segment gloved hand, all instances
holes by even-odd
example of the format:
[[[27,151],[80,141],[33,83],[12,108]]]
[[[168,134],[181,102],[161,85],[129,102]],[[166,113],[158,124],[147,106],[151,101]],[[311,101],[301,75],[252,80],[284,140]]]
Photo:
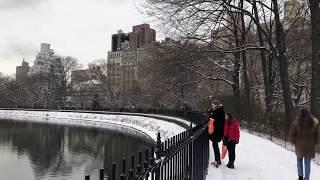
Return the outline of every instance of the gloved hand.
[[[223,145],[225,145],[226,146],[230,140],[227,136],[224,136],[222,140],[223,141]]]

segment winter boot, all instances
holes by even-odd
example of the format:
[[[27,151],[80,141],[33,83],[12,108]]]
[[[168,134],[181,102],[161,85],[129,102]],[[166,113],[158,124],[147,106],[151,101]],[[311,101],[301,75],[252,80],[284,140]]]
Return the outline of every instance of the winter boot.
[[[221,165],[221,161],[217,161],[210,163],[215,166],[217,168]]]
[[[232,163],[228,163],[227,166],[228,168],[233,169],[234,169],[234,164]]]

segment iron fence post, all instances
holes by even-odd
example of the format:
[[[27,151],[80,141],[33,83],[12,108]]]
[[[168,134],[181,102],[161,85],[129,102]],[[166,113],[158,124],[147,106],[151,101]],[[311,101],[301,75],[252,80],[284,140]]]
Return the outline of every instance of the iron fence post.
[[[158,161],[162,160],[161,159],[162,151],[161,147],[162,147],[160,132],[159,132],[157,136],[156,147],[155,151],[156,155],[156,158],[158,162],[156,163],[162,163]],[[155,171],[155,180],[160,180],[160,167],[158,166]]]
[[[111,180],[116,180],[116,165],[114,162],[112,165],[112,173]]]
[[[99,173],[100,171],[99,175],[99,179],[101,180],[104,180],[104,169],[100,169]]]
[[[122,162],[123,167],[122,165],[122,170],[121,177],[120,175],[121,180],[126,180],[127,179],[126,174],[126,159],[123,159],[123,164]]]

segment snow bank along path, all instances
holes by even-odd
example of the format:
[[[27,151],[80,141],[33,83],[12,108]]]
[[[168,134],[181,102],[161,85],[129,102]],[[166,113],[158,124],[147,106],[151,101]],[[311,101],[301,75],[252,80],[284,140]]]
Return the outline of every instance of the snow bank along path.
[[[186,127],[188,127],[190,123],[187,121],[182,119],[157,115],[142,114],[126,113],[113,113],[99,114],[79,112],[68,112],[46,111],[39,111],[17,110],[0,110],[0,119],[27,121],[47,123],[63,124],[70,125],[78,125],[83,126],[104,128],[108,129],[117,130],[128,133],[132,133],[138,136],[142,136],[149,137],[155,141],[157,137],[157,133],[160,132],[162,140],[165,140],[184,131]]]
[[[209,165],[207,180],[277,180],[292,180],[297,179],[296,166],[296,157],[295,153],[287,150],[281,146],[277,145],[270,141],[250,134],[242,131],[241,133],[240,142],[236,147],[236,154],[235,169],[229,169],[225,166],[228,161],[228,156],[223,160],[222,164],[219,168],[215,168],[213,165]],[[312,161],[311,174],[311,180],[320,180],[320,167],[313,162]],[[210,145],[210,162],[214,162],[214,157],[211,142]]]

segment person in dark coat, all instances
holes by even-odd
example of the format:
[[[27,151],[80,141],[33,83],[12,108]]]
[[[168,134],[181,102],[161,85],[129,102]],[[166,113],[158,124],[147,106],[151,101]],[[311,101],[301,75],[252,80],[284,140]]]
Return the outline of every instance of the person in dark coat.
[[[211,163],[217,167],[220,165],[221,165],[221,159],[219,147],[218,145],[219,143],[222,139],[224,135],[225,116],[225,112],[223,106],[220,102],[219,100],[213,100],[210,105],[211,105],[208,110],[208,121],[210,118],[214,119],[214,131],[210,136],[209,134],[209,139],[212,141],[215,158],[215,162]]]
[[[230,114],[229,112],[225,114],[227,115],[225,124],[224,131],[223,144],[228,147],[227,148],[229,156],[229,161],[227,165],[227,167],[232,169],[234,168],[235,154],[235,148],[237,143],[238,145],[240,138],[240,129],[239,125],[238,120],[233,118],[231,112]]]
[[[311,159],[315,157],[315,148],[317,144],[319,144],[320,139],[319,138],[319,132],[320,134],[319,126],[319,122],[316,118],[312,116],[308,109],[305,108],[300,111],[299,115],[293,122],[291,126],[290,133],[290,138],[291,142],[295,145],[295,151],[297,158],[297,165],[299,180],[309,180],[310,177]],[[304,160],[304,169],[303,167],[303,159]],[[302,171],[305,169],[305,172]]]

